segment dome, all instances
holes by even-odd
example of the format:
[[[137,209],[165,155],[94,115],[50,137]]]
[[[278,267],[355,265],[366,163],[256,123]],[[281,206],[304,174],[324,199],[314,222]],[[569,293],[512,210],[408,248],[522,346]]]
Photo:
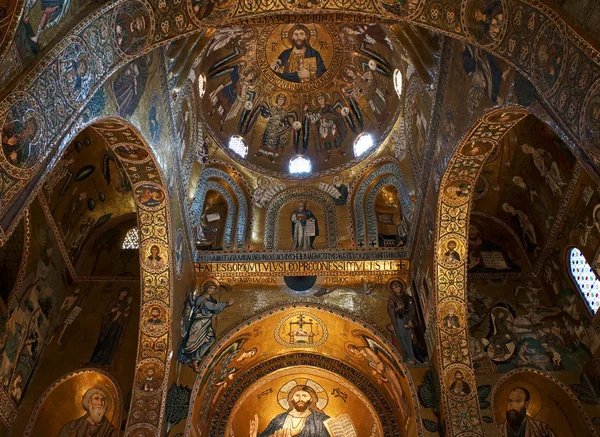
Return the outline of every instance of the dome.
[[[368,157],[384,140],[397,118],[401,107],[397,91],[401,48],[387,26],[376,24],[296,24],[259,26],[234,26],[217,29],[205,48],[200,62],[206,82],[200,117],[214,141],[234,159],[251,169],[267,175],[291,178],[315,177],[334,173],[349,167]],[[290,173],[290,162],[300,158],[309,161],[310,172]],[[241,137],[247,148],[247,155],[230,146],[232,137]],[[368,133],[373,139],[373,145],[366,149],[355,144]]]

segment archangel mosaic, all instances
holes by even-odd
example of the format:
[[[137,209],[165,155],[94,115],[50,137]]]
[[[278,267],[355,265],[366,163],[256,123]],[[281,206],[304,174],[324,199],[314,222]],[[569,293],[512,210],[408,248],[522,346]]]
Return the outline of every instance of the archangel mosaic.
[[[0,436],[126,437],[580,437],[600,434],[600,205],[600,3],[566,0],[178,0],[41,0],[0,2]]]

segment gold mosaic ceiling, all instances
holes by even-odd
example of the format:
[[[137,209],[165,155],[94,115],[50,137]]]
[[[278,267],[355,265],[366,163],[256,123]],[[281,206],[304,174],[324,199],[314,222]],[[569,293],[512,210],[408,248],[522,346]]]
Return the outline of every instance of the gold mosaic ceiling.
[[[209,134],[233,159],[264,174],[282,177],[315,177],[334,173],[357,163],[369,155],[384,140],[399,114],[400,102],[394,86],[394,71],[402,70],[400,56],[402,49],[387,26],[376,24],[276,24],[265,26],[236,26],[217,29],[201,55],[202,75],[205,82],[200,115]],[[310,172],[291,173],[290,160],[302,164],[310,161]],[[368,134],[374,142],[369,146]]]

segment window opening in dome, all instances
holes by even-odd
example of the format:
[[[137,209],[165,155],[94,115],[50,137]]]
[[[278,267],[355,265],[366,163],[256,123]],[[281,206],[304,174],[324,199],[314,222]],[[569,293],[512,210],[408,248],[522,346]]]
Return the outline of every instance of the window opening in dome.
[[[290,160],[289,165],[289,172],[293,174],[304,173],[310,173],[312,169],[311,161],[307,158],[303,156],[296,156]]]
[[[579,291],[586,301],[592,313],[595,314],[600,306],[600,281],[592,267],[589,264],[580,250],[576,248],[572,248],[569,253],[569,265],[572,278],[578,287]]]
[[[402,81],[403,79],[402,74],[400,70],[396,69],[394,72],[393,77],[394,87],[396,92],[399,97],[401,97],[402,93],[403,85]]]
[[[137,227],[133,227],[126,232],[122,245],[122,249],[139,249],[139,235]]]
[[[363,133],[357,137],[354,143],[354,153],[357,158],[362,155],[374,145],[374,141],[372,135]]]
[[[229,148],[234,152],[240,156],[244,158],[246,158],[248,151],[248,147],[245,143],[243,138],[242,137],[237,135],[233,135],[230,139],[229,144]]]
[[[202,98],[205,93],[205,89],[206,81],[204,74],[200,74],[198,78],[198,87],[199,97]]]

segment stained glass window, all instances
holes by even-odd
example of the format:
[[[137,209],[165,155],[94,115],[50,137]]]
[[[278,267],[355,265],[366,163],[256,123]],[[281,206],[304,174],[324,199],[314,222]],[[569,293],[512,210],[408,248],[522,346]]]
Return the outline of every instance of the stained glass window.
[[[584,256],[579,249],[573,248],[570,252],[569,257],[570,271],[573,279],[578,286],[580,292],[586,300],[591,311],[595,314],[600,306],[600,281],[592,268],[589,264]]]
[[[126,232],[123,242],[122,247],[122,249],[138,249],[139,247],[139,235],[137,227],[133,227]]]

